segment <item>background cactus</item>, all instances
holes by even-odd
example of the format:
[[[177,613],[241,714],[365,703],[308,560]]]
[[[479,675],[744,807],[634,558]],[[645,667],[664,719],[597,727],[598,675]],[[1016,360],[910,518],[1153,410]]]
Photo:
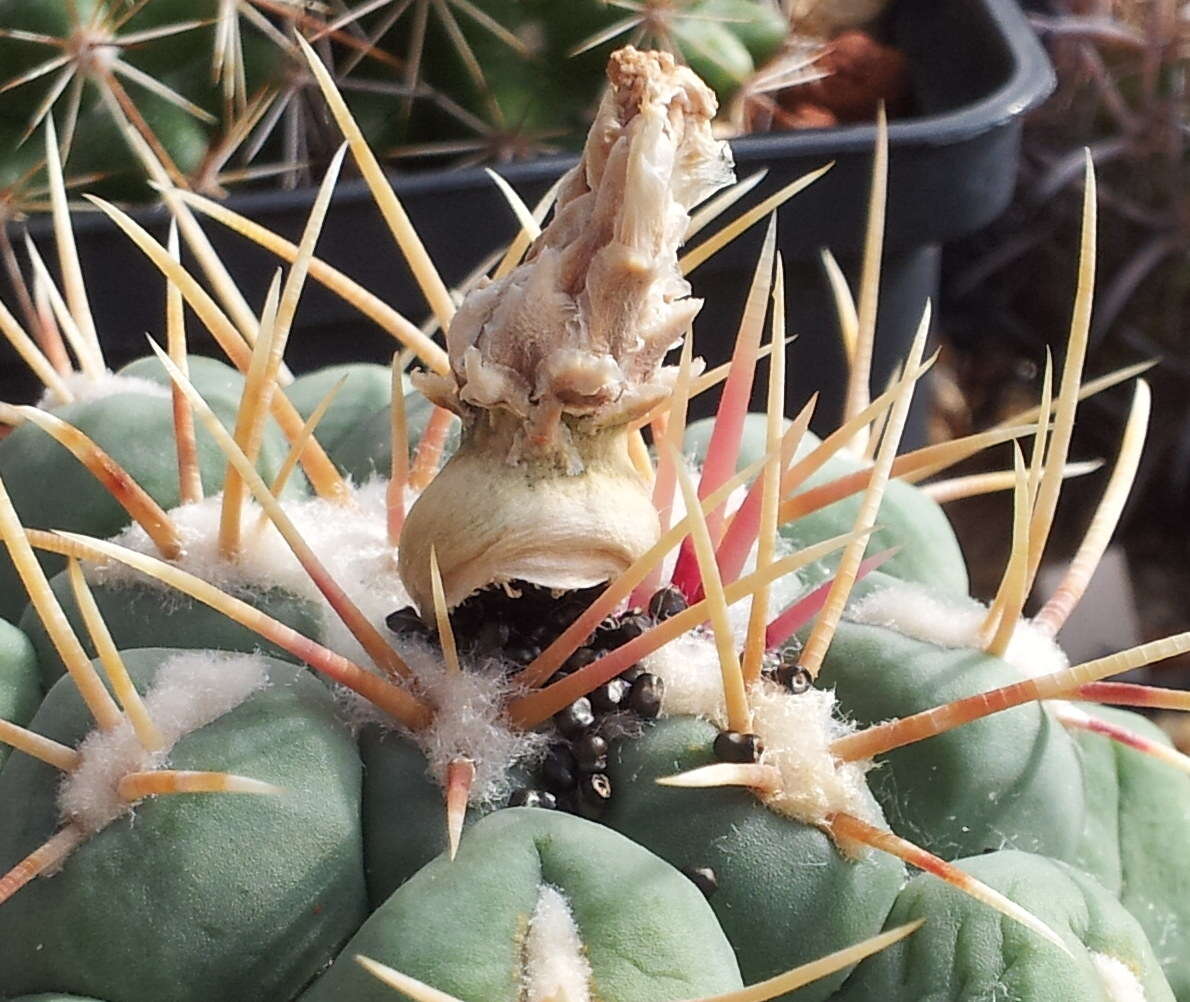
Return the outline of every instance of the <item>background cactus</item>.
[[[97,201],[168,277],[169,350],[155,352],[157,432],[141,421],[147,473],[95,451],[110,424],[97,421],[85,444],[47,408],[6,411],[33,445],[0,472],[0,534],[31,607],[24,622],[65,667],[31,719],[0,730],[15,751],[0,770],[0,795],[19,808],[0,821],[0,994],[76,992],[113,1002],[223,997],[270,1000],[391,997],[390,985],[418,1000],[772,998],[964,997],[951,972],[1043,1002],[1076,986],[1087,998],[1168,1000],[1185,978],[1183,952],[1148,923],[1152,915],[1181,916],[1183,858],[1159,881],[1151,856],[1183,833],[1181,757],[1127,725],[1088,727],[1070,701],[1187,708],[1185,694],[1100,680],[1190,649],[1187,633],[1072,668],[1049,638],[1073,606],[1127,492],[1148,416],[1142,385],[1101,510],[1070,576],[1032,624],[1020,617],[1066,469],[1090,305],[1095,187],[1088,171],[1080,278],[1069,351],[1055,392],[995,440],[1032,439],[1032,458],[982,486],[1013,491],[1013,554],[990,608],[971,599],[951,534],[928,486],[888,487],[898,472],[940,471],[989,440],[981,435],[932,453],[897,455],[915,384],[924,373],[928,315],[891,390],[870,403],[863,361],[839,433],[818,442],[782,416],[785,357],[783,278],[771,231],[760,257],[714,426],[699,460],[682,458],[686,407],[701,378],[687,346],[675,367],[662,366],[696,311],[675,255],[691,208],[726,178],[707,86],[665,54],[618,51],[586,163],[563,183],[554,219],[502,276],[456,307],[418,240],[393,228],[446,332],[447,351],[402,327],[426,368],[414,381],[435,404],[417,428],[395,364],[389,403],[377,372],[338,418],[374,435],[372,401],[389,425],[379,483],[345,480],[313,427],[340,375],[311,376],[291,402],[281,359],[341,160],[332,164],[290,267],[246,337],[167,250],[116,207]],[[111,485],[122,513],[89,534],[30,528],[45,506],[15,486],[50,457]],[[607,511],[573,512],[563,537],[547,498],[580,482],[606,506],[643,496],[649,518],[601,552]],[[233,414],[217,408],[226,373],[187,360],[177,318],[182,297],[245,375]],[[174,592],[235,621],[295,660],[206,651],[207,627]],[[194,651],[134,648],[112,581],[122,581]],[[394,210],[394,197],[321,63],[309,64],[378,200]],[[71,319],[87,330],[60,178],[56,201]],[[768,412],[749,424],[746,411],[771,303]],[[920,551],[920,560],[873,570],[870,537],[888,511],[884,540]],[[222,496],[201,469],[198,430],[210,434]],[[1148,755],[1112,777],[1108,740]],[[477,553],[494,519],[522,545]],[[32,548],[68,560],[54,587]],[[300,599],[302,618],[278,612],[270,588]],[[314,499],[284,490],[299,462]],[[263,471],[269,429],[287,442]],[[1122,833],[1118,847],[1085,845],[1107,829]],[[38,372],[57,373],[36,346],[27,356]],[[28,647],[14,636],[15,662],[29,675]],[[556,583],[580,564],[596,581]],[[33,434],[47,423],[78,448]],[[430,505],[466,513],[445,526]],[[107,377],[105,401],[121,400],[123,386]],[[877,598],[898,613],[875,625]]]
[[[646,0],[623,7],[597,0],[558,4],[535,0],[423,0],[321,4],[298,0],[204,0],[200,3],[153,0],[127,7],[113,0],[53,0],[33,5],[10,0],[0,7],[0,52],[7,74],[0,97],[0,148],[13,154],[51,113],[63,124],[63,153],[70,170],[109,196],[144,199],[143,172],[150,156],[172,181],[215,196],[242,182],[310,183],[313,165],[327,162],[336,143],[324,104],[300,52],[298,37],[314,41],[377,152],[413,166],[426,157],[464,162],[503,162],[580,146],[598,101],[602,65],[612,47],[627,41],[664,48],[696,69],[725,102],[756,80],[761,91],[815,77],[811,64],[822,43],[844,27],[875,22],[883,4],[872,4],[835,25],[820,10],[801,10],[766,0]]]

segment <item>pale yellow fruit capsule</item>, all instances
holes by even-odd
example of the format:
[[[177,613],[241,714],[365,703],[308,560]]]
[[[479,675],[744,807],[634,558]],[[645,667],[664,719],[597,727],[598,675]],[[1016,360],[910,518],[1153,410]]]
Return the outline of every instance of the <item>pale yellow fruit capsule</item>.
[[[402,578],[419,610],[432,609],[429,553],[436,550],[448,607],[490,584],[520,580],[555,589],[587,588],[615,578],[653,545],[661,534],[650,482],[632,461],[627,435],[671,392],[676,372],[661,365],[665,354],[682,340],[700,306],[678,266],[677,250],[689,227],[691,208],[733,179],[729,149],[711,135],[715,96],[691,71],[664,53],[643,53],[629,47],[613,55],[607,72],[611,83],[579,164],[562,180],[552,220],[515,270],[470,292],[449,325],[447,344],[451,372],[421,374],[414,382],[434,403],[458,414],[464,423],[460,449],[414,503],[402,532],[399,563]]]

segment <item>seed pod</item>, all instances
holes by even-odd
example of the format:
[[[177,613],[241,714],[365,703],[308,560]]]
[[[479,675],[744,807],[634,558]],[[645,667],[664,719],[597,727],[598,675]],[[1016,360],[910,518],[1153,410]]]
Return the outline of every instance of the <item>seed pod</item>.
[[[464,425],[461,447],[410,510],[399,556],[400,574],[419,610],[430,607],[429,551],[435,549],[450,607],[489,583],[521,580],[562,591],[592,587],[612,578],[653,545],[660,531],[649,483],[629,458],[628,423],[646,414],[670,392],[659,370],[665,353],[683,334],[699,307],[676,264],[690,208],[730,180],[730,152],[711,135],[715,96],[687,68],[676,66],[670,56],[627,48],[613,55],[607,72],[612,86],[603,100],[582,163],[563,179],[551,223],[524,262],[508,275],[470,293],[455,315],[448,332],[449,376],[428,375],[414,381],[433,401],[460,414]]]
[[[646,719],[652,719],[658,716],[661,709],[664,690],[664,681],[657,676],[647,673],[641,673],[632,683],[628,698],[628,707],[639,716]]]
[[[656,592],[650,599],[647,610],[649,615],[658,622],[663,621],[687,609],[687,602],[682,592],[673,586],[666,586]]]
[[[590,701],[586,697],[582,697],[554,716],[554,722],[558,730],[564,737],[575,739],[582,735],[593,724],[595,720]]]
[[[682,873],[688,877],[702,893],[705,897],[709,897],[717,890],[718,880],[714,870],[709,867],[690,866],[683,868]]]
[[[760,738],[754,734],[743,734],[731,731],[723,731],[716,736],[713,745],[713,751],[717,759],[722,762],[750,763],[759,761],[763,748]]]

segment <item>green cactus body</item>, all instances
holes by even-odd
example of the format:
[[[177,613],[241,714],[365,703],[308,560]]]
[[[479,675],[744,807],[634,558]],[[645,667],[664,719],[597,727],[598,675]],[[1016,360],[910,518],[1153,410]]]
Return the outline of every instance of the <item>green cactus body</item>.
[[[387,406],[360,417],[358,424],[338,439],[329,453],[342,472],[357,483],[362,483],[376,475],[387,476],[391,468],[392,450],[391,417]],[[433,412],[433,407],[421,394],[411,393],[406,398],[407,431],[411,447],[418,442]],[[460,423],[454,419],[444,449],[444,455],[451,455],[459,445]]]
[[[897,546],[899,551],[880,566],[882,572],[897,579],[925,584],[942,592],[966,595],[969,586],[966,569],[959,543],[941,507],[914,486],[895,480],[889,482],[876,522],[877,526],[866,551],[869,556]],[[862,491],[780,527],[783,540],[799,549],[850,532],[862,501]],[[737,466],[742,468],[764,457],[765,415],[749,414],[746,419]],[[808,489],[860,470],[860,462],[835,454],[806,484]],[[709,443],[713,421],[708,419],[690,424],[685,443],[686,452],[701,460]],[[815,564],[799,573],[809,587],[829,580],[833,561]],[[799,452],[803,456],[819,443],[817,438],[808,432]]]
[[[735,949],[745,981],[753,983],[878,932],[905,877],[900,862],[876,853],[856,860],[845,858],[823,831],[772,812],[749,792],[737,789],[687,790],[658,786],[655,779],[712,763],[711,745],[717,731],[709,722],[691,717],[673,717],[648,726],[644,734],[617,747],[610,774],[616,794],[605,822],[677,867],[711,867],[719,884],[709,900]],[[812,984],[789,996],[803,1002],[828,998],[842,981],[842,974]]]
[[[1079,775],[1080,761],[1072,740],[1042,705],[1031,704],[990,716],[944,734],[894,750],[881,758],[868,779],[894,830],[944,858],[953,859],[993,849],[1015,848],[1073,862],[1077,854],[1086,806]],[[941,648],[882,627],[843,622],[836,633],[818,684],[834,688],[842,710],[862,726],[918,712],[949,701],[1022,680],[1022,675],[1007,663],[978,651]]]
[[[359,737],[360,754],[364,765],[363,807],[363,826],[369,897],[373,907],[378,907],[420,869],[448,848],[447,832],[443,820],[443,791],[430,775],[424,752],[404,735],[388,727],[369,725],[363,728]],[[469,826],[503,805],[489,801],[469,804],[465,823]],[[508,777],[511,787],[533,785],[528,770],[515,765]]]
[[[99,1002],[99,1000],[75,995],[65,995],[57,993],[50,994],[41,994],[24,996],[11,1000],[11,1002]]]
[[[516,1002],[533,978],[535,925],[544,889],[552,889],[568,904],[578,936],[578,953],[589,965],[589,997],[611,1002],[664,1002],[716,994],[741,986],[735,956],[711,910],[693,883],[643,848],[602,826],[554,812],[519,807],[498,812],[470,827],[454,862],[443,856],[426,866],[373,913],[331,968],[303,997],[301,1002],[390,1002],[394,994],[354,962],[355,955],[367,956],[461,999]]]
[[[316,429],[315,436],[333,458],[338,443],[354,431],[370,416],[381,411],[387,413],[391,398],[391,373],[388,367],[371,363],[350,363],[324,367],[298,378],[284,391],[303,418],[308,418],[322,399],[341,379],[345,380]]]
[[[485,76],[486,94],[480,91],[455,52],[453,42],[432,16],[429,20],[426,50],[436,56],[422,68],[428,81],[487,121],[493,104],[500,109],[504,122],[491,122],[497,132],[507,132],[512,141],[487,153],[494,160],[518,159],[526,154],[515,145],[519,135],[532,147],[534,134],[547,134],[546,142],[562,148],[579,148],[605,81],[603,71],[609,43],[575,53],[588,39],[623,19],[624,12],[599,0],[576,0],[563,4],[548,0],[478,0],[475,6],[520,39],[526,51],[518,51],[467,20],[461,24]],[[679,0],[670,10],[659,4],[657,17],[678,56],[713,87],[721,103],[726,101],[778,50],[788,35],[788,22],[775,7],[760,0]],[[410,129],[401,129],[400,116],[388,114],[369,119],[379,144],[474,136],[450,118],[424,111],[415,113]],[[406,51],[409,17],[405,17],[390,40],[394,52]]]
[[[74,456],[35,425],[25,423],[0,442],[0,470],[15,507],[27,527],[64,529],[102,537],[111,536],[130,522],[124,509]],[[123,392],[62,407],[54,413],[87,434],[165,509],[174,508],[179,502],[177,459],[173,441],[172,403],[167,393],[160,396],[137,392]],[[206,490],[212,494],[220,489],[227,463],[216,443],[200,428],[197,432],[199,466]],[[26,602],[24,590],[6,554],[0,562],[0,615],[16,620]],[[267,480],[278,470],[289,449],[276,429],[264,435],[257,465]],[[211,395],[209,403],[225,425],[233,425],[238,401],[228,397]],[[55,573],[65,565],[59,556],[42,556],[42,563],[49,573]]]
[[[759,67],[776,54],[789,35],[789,22],[774,6],[755,0],[700,0],[693,6],[693,12],[698,16],[710,19],[718,18],[747,49],[754,64]]]
[[[1140,926],[1099,883],[1076,869],[1042,857],[1009,851],[963,860],[961,868],[1028,909],[1058,933],[1071,953],[1067,955],[1035,933],[1003,918],[953,888],[923,875],[912,880],[898,897],[888,921],[889,928],[918,918],[927,920],[924,926],[907,940],[863,961],[837,997],[837,1002],[938,1002],[942,1000],[1017,999],[1032,1002],[1173,1002],[1174,998]]]
[[[138,804],[134,817],[118,817],[76,849],[56,875],[34,880],[0,908],[0,982],[9,993],[81,992],[126,1002],[208,1002],[213,999],[268,1002],[291,998],[332,956],[363,920],[366,908],[359,823],[360,763],[354,746],[325,687],[296,666],[262,658],[270,682],[223,716],[182,738],[168,756],[171,769],[228,770],[282,787],[277,796],[195,794],[161,797]],[[0,867],[7,869],[44,842],[59,827],[58,772],[42,763],[17,754],[0,773],[0,798],[15,807],[0,818]],[[93,726],[72,684],[65,679],[51,690],[30,726],[71,746]],[[160,650],[124,651],[131,677],[142,691],[179,652]],[[237,671],[235,661],[218,670]]]
[[[256,651],[287,661],[294,657],[206,605],[160,587],[134,582],[121,582],[116,584],[94,583],[89,587],[118,648],[156,647],[202,649],[250,653]],[[323,613],[309,601],[278,588],[268,590],[242,593],[242,597],[258,609],[307,636],[316,637],[322,633]],[[66,672],[58,653],[35,610],[30,605],[19,620],[35,648],[43,686],[48,689]],[[51,578],[51,587],[88,656],[97,657],[94,643],[87,630],[66,571]]]
[[[150,192],[144,182],[141,162],[127,142],[99,94],[98,73],[73,54],[72,47],[85,39],[93,47],[90,59],[101,59],[107,38],[126,36],[187,21],[215,20],[217,4],[212,0],[153,0],[122,19],[119,10],[93,0],[40,0],[36,3],[8,0],[0,6],[0,25],[70,40],[66,53],[73,58],[75,77],[88,80],[75,128],[68,167],[69,173],[100,172],[106,174],[87,188],[111,198],[131,196],[144,201]],[[123,64],[154,79],[211,113],[218,107],[218,93],[210,78],[212,28],[200,27],[110,51]],[[210,125],[136,82],[126,89],[143,123],[182,172],[188,175],[198,167],[207,153]],[[0,94],[0,117],[24,130],[36,105],[50,90],[53,77],[49,76]],[[0,39],[0,84],[50,57],[52,49],[20,37]],[[54,109],[61,124],[65,102],[60,95]],[[39,136],[29,143],[34,149],[45,152]],[[272,63],[262,51],[262,63]]]
[[[0,620],[0,719],[24,726],[34,716],[42,697],[42,687],[40,682],[37,659],[33,645],[22,631],[5,621]],[[7,745],[0,744],[0,768],[5,764],[11,750]]]
[[[1166,763],[1095,733],[1078,730],[1073,735],[1083,759],[1083,774],[1087,789],[1087,823],[1078,862],[1111,889],[1142,926],[1178,1000],[1190,999],[1190,864],[1180,835],[1190,824],[1190,778]],[[1168,745],[1167,735],[1139,714],[1110,708],[1081,706],[1086,712],[1124,726],[1146,738]]]
[[[690,18],[675,21],[670,30],[685,60],[723,99],[732,94],[751,76],[755,69],[750,52],[743,42],[732,30],[732,25],[714,20],[704,20],[699,9],[694,7]]]
[[[363,824],[369,899],[376,908],[424,866],[447,849],[447,835],[443,820],[443,793],[429,777],[424,755],[411,741],[386,728],[368,726],[360,734],[360,753],[364,763]],[[467,812],[467,823],[471,824],[488,812],[472,807]]]
[[[0,995],[64,1002],[388,1002],[396,996],[355,961],[364,954],[468,1002],[671,1002],[736,989],[918,917],[927,923],[895,948],[795,993],[799,1002],[1190,1002],[1190,874],[1181,848],[1190,818],[1190,780],[1154,760],[1062,726],[1068,706],[1022,705],[861,763],[839,761],[836,740],[857,726],[904,716],[1010,683],[1063,658],[1054,646],[995,658],[968,647],[980,617],[954,535],[938,505],[911,484],[890,483],[867,551],[902,550],[858,586],[816,681],[748,638],[747,678],[719,677],[734,668],[703,627],[610,665],[600,685],[529,692],[509,675],[536,662],[566,615],[655,544],[657,524],[642,456],[629,457],[629,432],[668,392],[662,360],[693,316],[678,271],[678,224],[726,174],[727,151],[714,140],[711,95],[665,57],[628,52],[595,80],[596,51],[549,72],[461,17],[504,120],[451,58],[424,60],[428,83],[464,82],[455,100],[493,119],[473,124],[495,145],[558,120],[570,128],[610,78],[618,97],[605,105],[585,163],[524,268],[459,311],[448,348],[479,353],[406,400],[412,442],[422,434],[435,403],[466,415],[469,452],[411,508],[395,562],[383,482],[362,485],[347,507],[292,505],[300,533],[374,628],[389,621],[414,678],[400,694],[349,670],[369,663],[271,530],[254,537],[230,570],[216,548],[213,500],[173,513],[191,563],[218,584],[261,580],[249,600],[339,654],[306,650],[309,659],[422,732],[379,727],[368,709],[358,741],[336,710],[344,704],[299,664],[209,648],[254,649],[259,642],[201,607],[150,588],[111,566],[93,569],[97,602],[120,646],[182,643],[202,650],[126,649],[129,670],[151,704],[180,663],[206,665],[174,702],[175,717],[228,700],[155,757],[137,746],[127,721],[99,734],[31,612],[22,633],[0,620],[0,712],[73,749],[41,748],[65,773],[21,752],[7,755],[0,778]],[[112,535],[129,520],[71,455],[30,424],[0,442],[0,473],[26,525]],[[167,509],[178,503],[170,385],[157,360],[141,359],[124,371],[156,384],[62,407]],[[785,26],[767,5],[744,0],[674,0],[671,38],[726,91],[780,46]],[[335,461],[358,483],[390,469],[389,370],[350,365],[313,373],[290,388],[305,415],[344,371],[352,380],[319,432]],[[559,53],[625,15],[600,0],[477,0],[540,55]],[[642,612],[604,609],[584,646],[542,669],[566,680],[686,604],[667,588]],[[119,778],[164,769],[229,772],[277,786],[269,795],[151,795]],[[1017,912],[1014,921],[937,879],[951,870],[883,831],[885,827],[964,868],[1058,931],[1068,956]],[[783,527],[788,549],[848,533],[862,501],[858,493]],[[245,380],[222,364],[194,358],[191,377],[225,424],[233,424]],[[84,108],[72,171],[125,156],[109,121]],[[59,866],[23,884],[22,860],[62,830],[80,840]],[[425,626],[444,591],[454,609],[460,664]],[[890,605],[946,627],[885,627],[871,604],[888,590]],[[227,461],[199,430],[205,490],[218,491]],[[579,991],[539,991],[537,962],[558,962]],[[18,6],[49,27],[68,7],[0,0],[0,20]],[[739,463],[762,454],[767,420],[749,416]],[[19,610],[26,598],[0,560],[0,615]],[[807,487],[862,470],[860,458],[832,457]],[[272,423],[260,459],[267,479],[288,449]],[[741,646],[739,617],[715,608],[716,640]],[[781,585],[797,595],[830,579],[826,562]],[[449,823],[466,822],[457,859],[448,861],[443,783],[449,791]],[[80,637],[87,636],[62,575],[52,585]],[[442,2],[425,0],[432,46],[443,42]],[[387,95],[358,100],[405,132]],[[194,16],[183,0],[155,0],[153,17]],[[189,35],[171,71],[194,81]],[[722,768],[679,780],[695,790],[656,781],[714,763]],[[710,426],[693,424],[688,442],[705,453]],[[561,505],[580,476],[590,503]],[[898,854],[931,871],[908,882]],[[385,618],[412,599],[423,617]],[[558,811],[494,807],[507,802],[555,805]],[[187,119],[177,126],[181,143],[202,132]],[[0,98],[6,129],[19,100]],[[519,533],[526,553],[501,549]],[[101,811],[79,797],[98,789]]]
[[[228,397],[235,401],[240,400],[245,384],[244,376],[233,367],[217,359],[200,355],[188,355],[187,360],[188,379],[205,399]],[[149,355],[133,360],[118,370],[117,375],[147,380],[167,390],[172,390],[173,383],[157,355]]]

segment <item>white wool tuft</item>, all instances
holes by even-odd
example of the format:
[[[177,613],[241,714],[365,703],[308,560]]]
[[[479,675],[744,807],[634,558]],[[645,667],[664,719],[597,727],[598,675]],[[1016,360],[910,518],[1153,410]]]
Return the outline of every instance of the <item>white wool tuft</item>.
[[[146,710],[164,738],[165,747],[152,755],[143,749],[127,719],[110,731],[93,730],[79,745],[80,761],[76,769],[64,778],[58,793],[59,810],[63,820],[75,824],[88,834],[98,831],[132,808],[116,792],[121,779],[130,773],[161,767],[178,741],[226,714],[268,684],[265,662],[260,656],[203,651],[178,653],[164,659],[144,699]]]
[[[132,393],[164,399],[171,398],[170,390],[161,384],[140,377],[120,375],[107,371],[97,378],[79,372],[71,372],[63,377],[63,381],[74,396],[74,402],[83,403],[127,393]],[[63,405],[52,390],[46,388],[36,405],[44,409],[53,410]]]
[[[877,824],[881,818],[863,777],[871,763],[839,763],[829,749],[833,741],[853,729],[836,717],[834,692],[813,688],[797,695],[765,679],[749,690],[749,703],[753,713],[753,730],[762,740],[765,750],[762,762],[781,770],[784,792],[765,799],[771,809],[809,824],[821,825],[833,813],[845,812]],[[682,636],[643,662],[646,669],[665,680],[664,712],[667,716],[692,715],[705,717],[721,729],[728,726],[721,671],[714,641],[709,632],[693,631]]]
[[[663,709],[666,716],[702,716],[717,722],[726,720],[726,706],[717,652],[711,632],[699,629],[685,633],[642,660],[643,669],[661,678],[664,683]]]
[[[1092,953],[1091,960],[1104,990],[1108,1002],[1146,1002],[1145,990],[1134,972],[1121,960],[1106,954]]]
[[[353,492],[353,504],[341,505],[316,498],[284,503],[286,512],[333,579],[348,594],[372,624],[383,631],[384,616],[411,603],[397,572],[396,551],[388,544],[385,494],[388,482],[374,478]],[[362,664],[369,664],[368,656],[326,602],[270,521],[259,522],[260,508],[253,502],[245,502],[245,545],[239,561],[228,563],[218,551],[221,494],[173,510],[170,514],[182,538],[183,554],[176,565],[229,592],[246,598],[272,588],[281,588],[306,599],[322,609],[324,641],[328,647]],[[89,572],[92,579],[109,584],[150,582],[143,574],[114,562]],[[141,528],[134,524],[115,537],[115,541],[139,552],[156,555],[156,547]]]
[[[523,996],[525,1002],[590,1002],[592,973],[577,926],[567,900],[559,890],[549,885],[542,885],[529,925],[524,945]]]
[[[771,809],[810,824],[821,824],[834,814],[846,813],[878,826],[882,824],[880,813],[866,783],[865,776],[871,762],[839,762],[831,752],[831,743],[853,731],[851,727],[836,716],[836,699],[833,691],[813,688],[796,695],[769,680],[763,680],[749,691],[749,703],[753,713],[753,730],[760,738],[765,748],[761,762],[779,769],[783,782],[781,792],[765,799]]]
[[[849,609],[848,618],[859,623],[886,627],[909,637],[945,648],[978,648],[980,629],[988,608],[972,598],[952,596],[941,597],[918,584],[900,583],[876,591],[857,602]],[[1017,624],[1003,659],[1027,677],[1036,677],[1064,669],[1069,665],[1068,659],[1056,642],[1026,619],[1020,619]]]
[[[459,757],[470,759],[476,770],[470,794],[471,803],[498,804],[506,800],[512,788],[510,772],[517,764],[533,765],[545,754],[549,738],[540,732],[524,732],[509,726],[503,711],[512,690],[506,677],[506,665],[494,659],[470,665],[458,673],[447,668],[438,649],[410,640],[399,648],[415,675],[420,693],[437,709],[430,726],[412,735],[428,761],[428,772],[439,785],[444,784],[449,764]]]

